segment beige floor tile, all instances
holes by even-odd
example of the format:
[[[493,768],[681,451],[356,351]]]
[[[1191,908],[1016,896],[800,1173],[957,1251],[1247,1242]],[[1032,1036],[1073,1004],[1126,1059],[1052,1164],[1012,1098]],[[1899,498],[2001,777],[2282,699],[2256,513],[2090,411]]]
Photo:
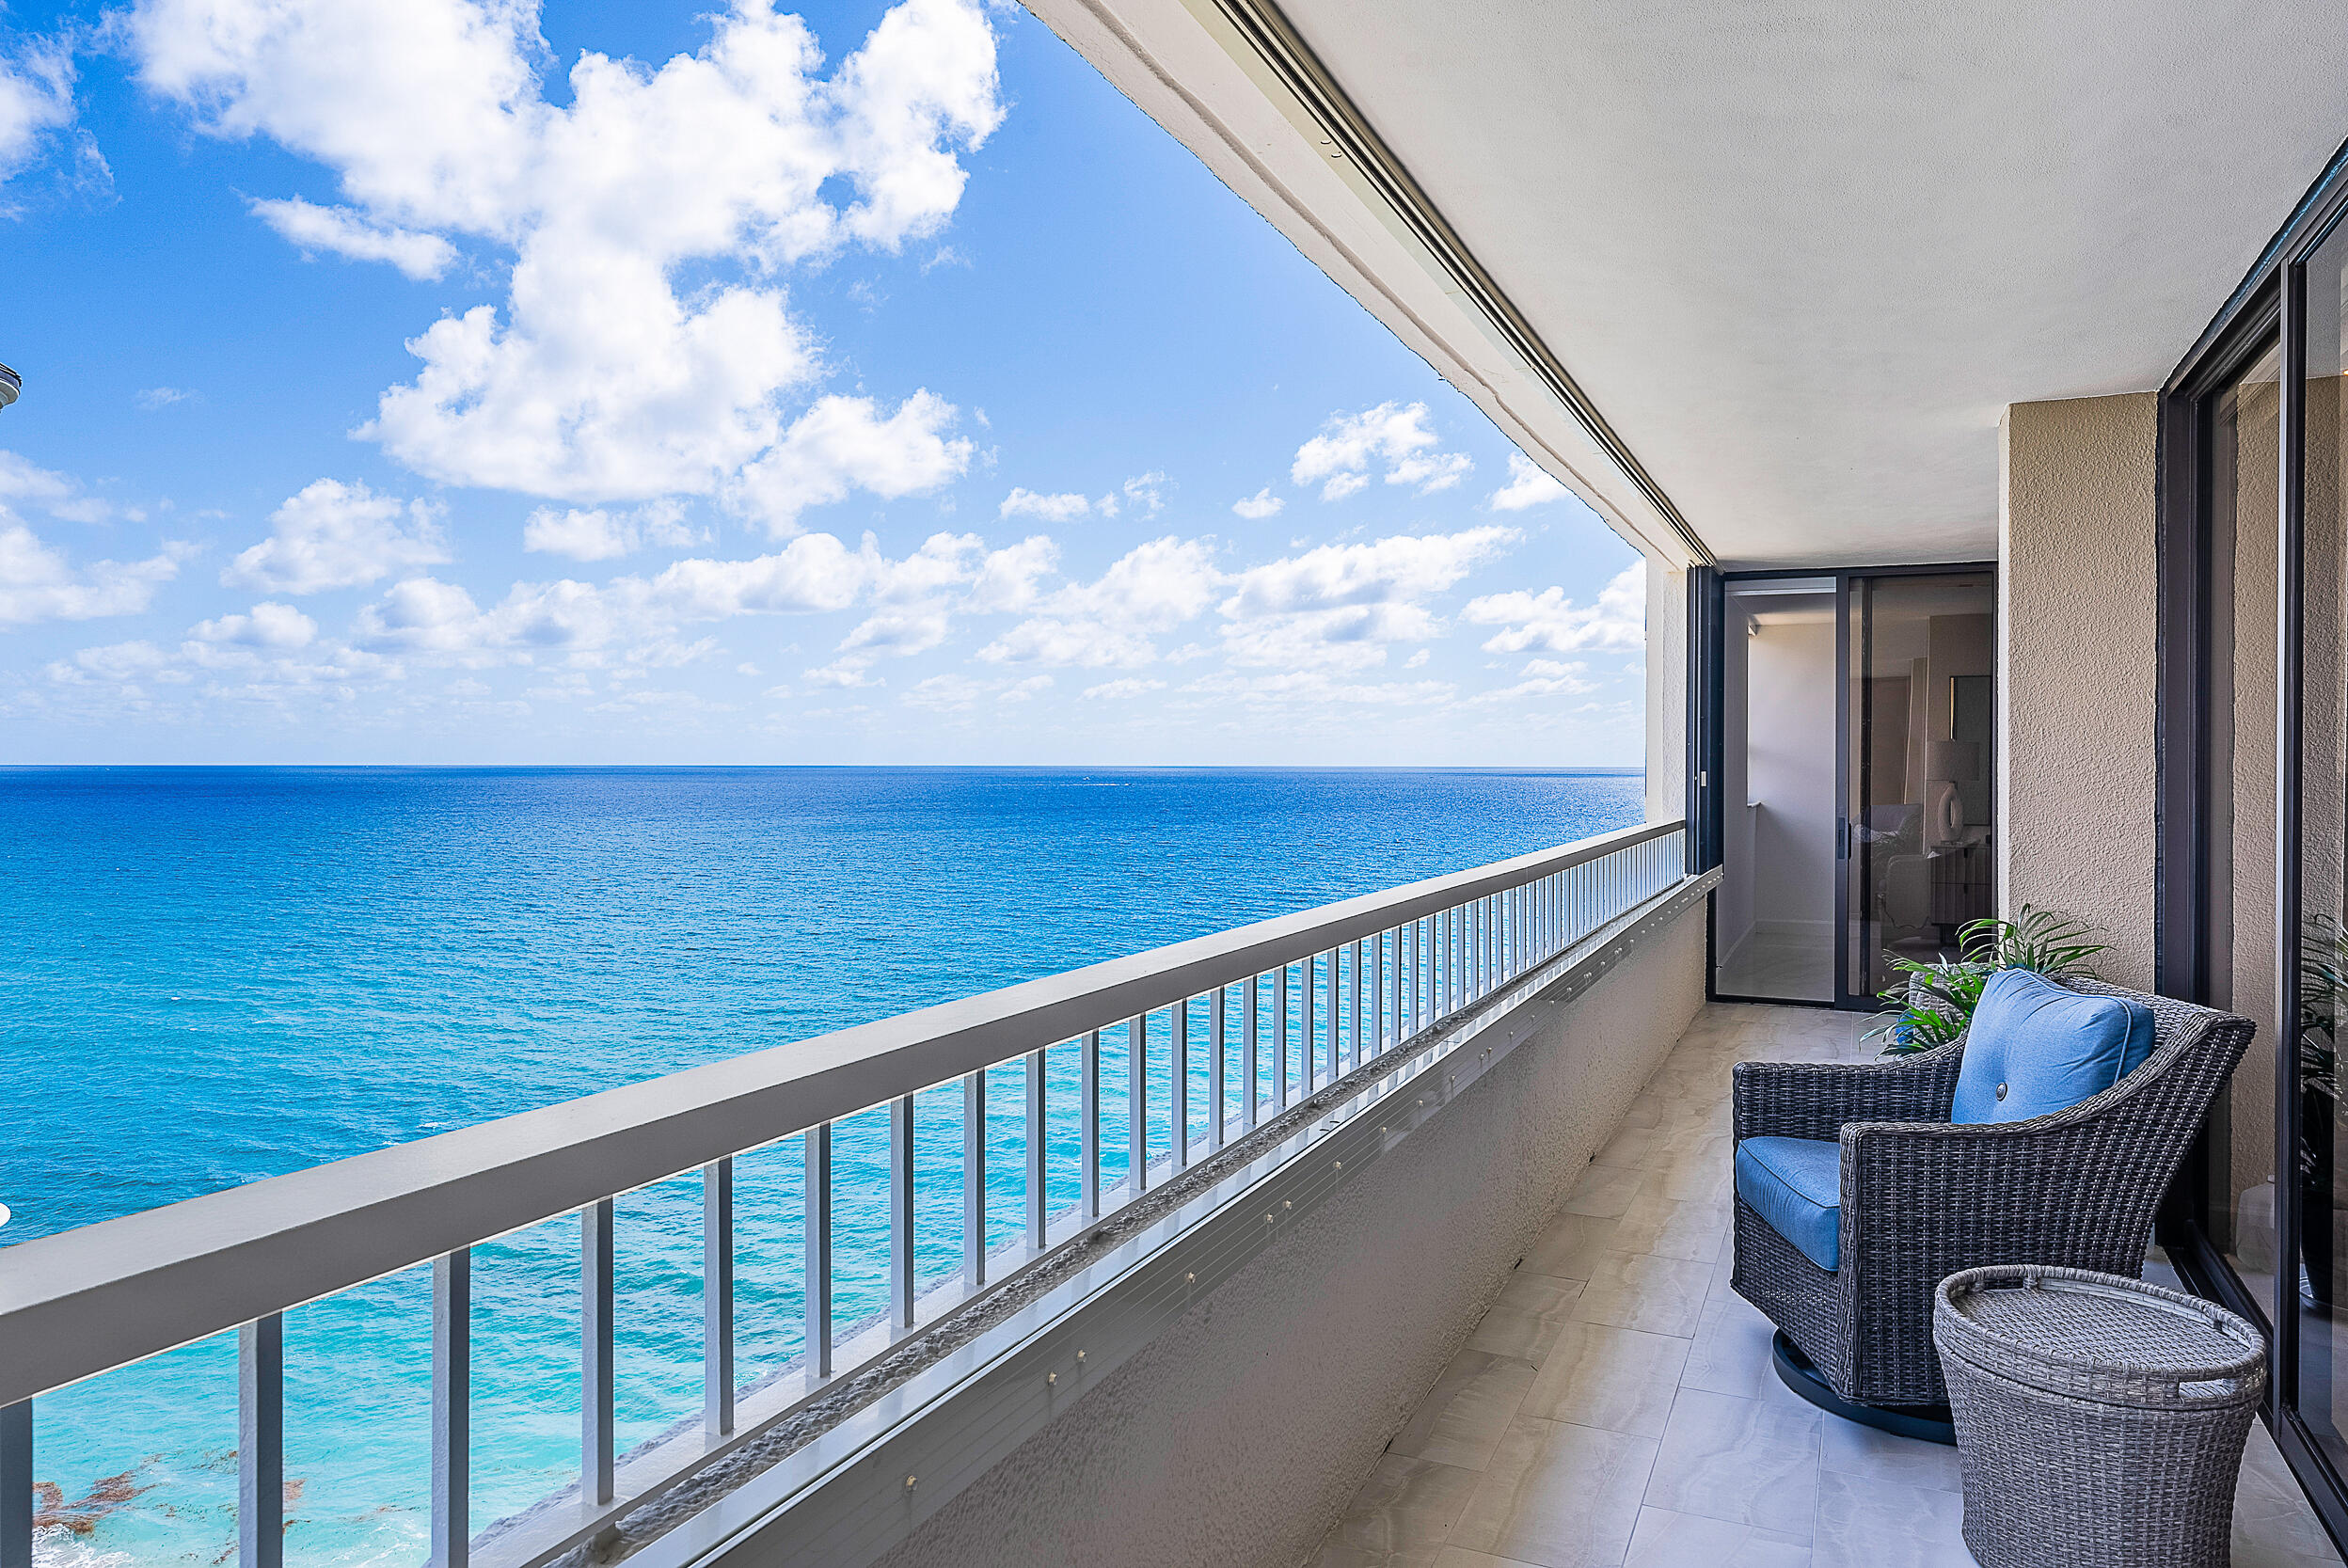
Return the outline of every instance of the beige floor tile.
[[[1499,1558],[1453,1546],[1447,1546],[1434,1560],[1433,1568],[1541,1568],[1541,1565],[1525,1563],[1515,1560]]]
[[[1760,1397],[1769,1386],[1779,1384],[1771,1360],[1770,1343],[1775,1330],[1764,1315],[1732,1293],[1717,1290],[1707,1298],[1682,1377],[1682,1386],[1705,1391],[1748,1398]]]
[[[1608,1251],[1598,1256],[1573,1314],[1576,1320],[1688,1338],[1696,1333],[1712,1275],[1712,1266],[1698,1262]]]
[[[1821,1465],[1824,1469],[1865,1479],[1962,1493],[1962,1477],[1957,1449],[1950,1446],[1898,1436],[1828,1415],[1821,1423]]]
[[[1660,1123],[1647,1126],[1622,1125],[1593,1159],[1593,1165],[1644,1170],[1654,1159],[1667,1149],[1671,1136],[1669,1130]]]
[[[1519,1266],[1519,1270],[1568,1280],[1588,1280],[1598,1253],[1610,1249],[1611,1239],[1620,1223],[1619,1218],[1566,1212],[1559,1215],[1529,1252]]]
[[[1390,1454],[1474,1470],[1483,1468],[1537,1378],[1535,1363],[1468,1347],[1455,1355],[1388,1447]]]
[[[1569,1324],[1550,1349],[1520,1407],[1521,1415],[1649,1437],[1661,1437],[1668,1420],[1690,1344],[1685,1340],[1597,1324]]]
[[[1510,1428],[1446,1544],[1556,1568],[1614,1568],[1626,1556],[1657,1447],[1652,1439],[1520,1417]]]
[[[1332,1545],[1363,1554],[1394,1554],[1417,1551],[1431,1559],[1471,1499],[1483,1478],[1474,1471],[1390,1453],[1383,1456],[1325,1544],[1324,1553]],[[1367,1556],[1364,1561],[1378,1563],[1378,1557]]]
[[[1812,1546],[1815,1568],[1978,1568],[1961,1539],[1962,1498],[1941,1490],[1874,1481],[1835,1472],[1821,1472]]]
[[[1396,1552],[1380,1551],[1332,1539],[1325,1542],[1318,1553],[1307,1561],[1306,1568],[1436,1568],[1442,1560],[1441,1548],[1434,1546],[1414,1547]]]
[[[1625,1212],[1612,1249],[1710,1263],[1716,1261],[1725,1240],[1731,1204],[1726,1197],[1691,1201],[1674,1201],[1658,1191],[1642,1190]]]
[[[1783,1403],[1682,1389],[1674,1405],[1644,1499],[1649,1506],[1763,1528],[1809,1541],[1817,1498],[1820,1415],[1815,1410]]]
[[[1467,1342],[1471,1348],[1538,1364],[1569,1320],[1574,1305],[1584,1288],[1583,1283],[1548,1276],[1519,1268]]]
[[[1625,1568],[1809,1568],[1813,1557],[1806,1540],[1745,1525],[1651,1508],[1642,1509]]]
[[[1593,1165],[1585,1170],[1562,1208],[1566,1212],[1619,1219],[1636,1196],[1645,1177],[1641,1171]]]

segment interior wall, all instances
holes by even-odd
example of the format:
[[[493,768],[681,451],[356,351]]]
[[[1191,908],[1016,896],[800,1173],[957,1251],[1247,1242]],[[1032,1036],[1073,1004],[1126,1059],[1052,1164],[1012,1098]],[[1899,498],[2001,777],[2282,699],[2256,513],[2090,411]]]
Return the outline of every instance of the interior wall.
[[[1766,908],[1756,913],[1756,923],[1800,923],[1830,929],[1833,921],[1836,825],[1835,626],[1827,619],[1761,624],[1746,641],[1749,735],[1747,745],[1749,800],[1760,802],[1745,814],[1753,819],[1752,884],[1768,890]]]
[[[2089,921],[2109,948],[2100,971],[2115,983],[2149,987],[2153,977],[2156,578],[2154,487],[2155,393],[2013,404],[2001,420],[2001,467],[1997,779],[1999,884],[2006,914],[2025,901]]]
[[[888,1568],[1290,1568],[1312,1552],[1480,1318],[1704,1001],[1705,915],[1701,900],[1673,924],[1468,1088],[1442,1117],[1344,1188],[882,1559]]]

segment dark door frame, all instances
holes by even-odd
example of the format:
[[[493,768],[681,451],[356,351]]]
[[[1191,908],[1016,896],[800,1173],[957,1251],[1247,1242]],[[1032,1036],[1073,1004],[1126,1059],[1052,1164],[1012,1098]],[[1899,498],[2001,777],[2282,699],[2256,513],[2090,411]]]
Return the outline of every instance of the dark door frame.
[[[2264,1415],[2277,1443],[2336,1544],[2348,1544],[2348,1485],[2296,1409],[2300,1319],[2297,1280],[2303,1205],[2296,1167],[2300,1108],[2295,1087],[2299,941],[2301,647],[2304,557],[2305,319],[2308,262],[2348,217],[2348,146],[2343,146],[2169,377],[2160,395],[2155,471],[2159,623],[2156,688],[2155,975],[2160,991],[2203,1003],[2213,996],[2215,747],[2236,732],[2215,704],[2214,414],[2218,399],[2263,353],[2279,344],[2277,642],[2277,875],[2267,913],[2275,923],[2278,1037],[2252,1045],[2275,1053],[2276,1271],[2272,1298],[2261,1301],[2229,1265],[2209,1233],[2210,1131],[2205,1127],[2165,1203],[2155,1234],[2192,1288],[2270,1327],[2270,1373]],[[2256,918],[2269,893],[2230,900],[2233,916]]]
[[[1849,816],[1849,763],[1851,745],[1851,593],[1858,579],[1971,575],[1999,576],[1996,562],[1971,561],[1873,566],[1787,567],[1744,570],[1699,569],[1690,572],[1690,818],[1691,842],[1700,847],[1702,870],[1722,863],[1725,802],[1718,786],[1723,763],[1725,595],[1729,583],[1815,578],[1832,582],[1836,615],[1835,701],[1834,1001],[1824,1003],[1723,994],[1717,990],[1717,894],[1707,900],[1705,993],[1710,1000],[1867,1010],[1878,1005],[1873,993],[1853,993],[1850,983],[1850,854],[1853,837]]]

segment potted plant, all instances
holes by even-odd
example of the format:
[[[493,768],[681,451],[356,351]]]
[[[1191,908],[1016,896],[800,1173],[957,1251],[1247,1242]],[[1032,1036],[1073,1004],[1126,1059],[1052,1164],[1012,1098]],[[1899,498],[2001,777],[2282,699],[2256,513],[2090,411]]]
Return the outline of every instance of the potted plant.
[[[2024,903],[2013,920],[1991,917],[1970,921],[1959,929],[1959,958],[1918,960],[1886,955],[1890,965],[1907,978],[1880,994],[1890,1008],[1862,1037],[1883,1040],[1883,1054],[1897,1055],[1921,1053],[1958,1038],[1966,1029],[1989,976],[2003,969],[2025,969],[2056,980],[2096,977],[2088,961],[2108,946],[2081,941],[2091,928],[2085,923]]]

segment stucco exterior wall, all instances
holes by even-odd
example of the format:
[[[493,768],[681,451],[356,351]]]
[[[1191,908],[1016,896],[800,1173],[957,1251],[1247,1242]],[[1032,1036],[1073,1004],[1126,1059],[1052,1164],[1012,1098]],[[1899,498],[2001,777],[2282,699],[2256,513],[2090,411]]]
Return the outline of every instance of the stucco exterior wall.
[[[1997,783],[2001,902],[2008,915],[2024,901],[2090,921],[2110,948],[2099,967],[2107,980],[2149,988],[2153,976],[2156,573],[2154,489],[2156,395],[2142,393],[2011,405],[2002,420]]]
[[[1645,670],[1645,799],[1647,821],[1668,821],[1684,816],[1687,809],[1687,707],[1688,578],[1686,572],[1650,555],[1646,560]]]
[[[1704,1000],[1702,903],[1581,997],[1555,1008],[1554,1022],[1468,1088],[1443,1117],[1340,1193],[882,1560],[891,1568],[1290,1568],[1311,1552],[1497,1292]]]

